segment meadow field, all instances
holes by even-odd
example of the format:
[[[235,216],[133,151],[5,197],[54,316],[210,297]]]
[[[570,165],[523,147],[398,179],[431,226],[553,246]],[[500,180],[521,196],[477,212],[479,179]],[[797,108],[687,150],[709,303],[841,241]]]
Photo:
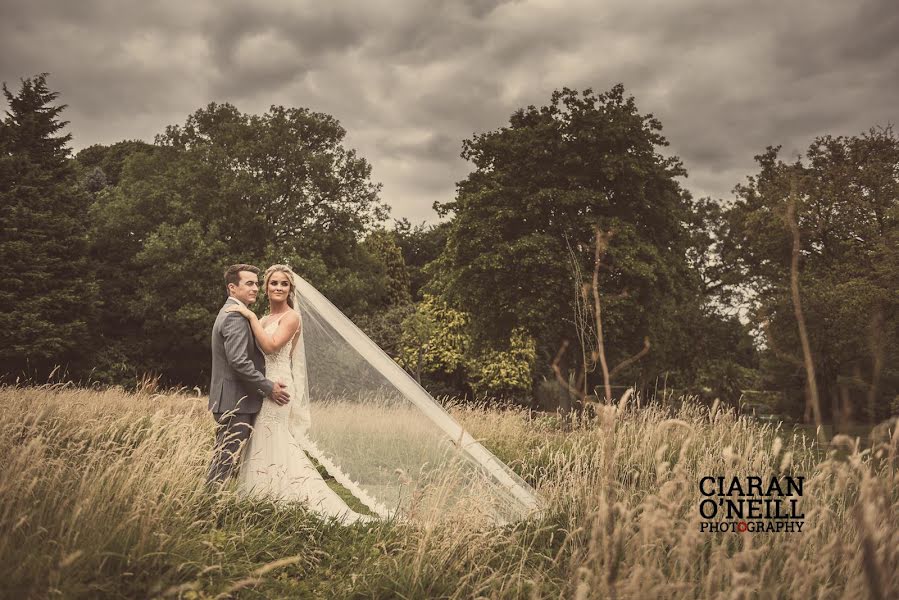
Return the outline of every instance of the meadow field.
[[[0,398],[5,408],[0,431],[0,595],[4,598],[641,598],[899,598],[899,448],[896,437],[873,447],[841,435],[822,448],[804,436],[686,400],[677,407],[638,407],[632,397],[599,409],[596,418],[566,427],[555,414],[530,417],[526,411],[450,406],[450,412],[469,432],[536,488],[546,505],[540,516],[503,526],[486,526],[475,515],[417,524],[397,521],[347,527],[324,521],[298,507],[242,499],[232,492],[210,494],[202,486],[214,433],[205,398],[178,393],[152,394],[46,385],[41,387],[1,387]],[[801,504],[805,524],[799,533],[712,533],[700,531],[701,477],[804,476]]]

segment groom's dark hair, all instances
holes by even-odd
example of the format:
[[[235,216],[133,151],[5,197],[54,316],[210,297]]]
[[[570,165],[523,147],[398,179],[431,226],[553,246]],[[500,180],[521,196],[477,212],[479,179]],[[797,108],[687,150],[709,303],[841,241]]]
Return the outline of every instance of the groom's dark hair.
[[[246,271],[251,272],[257,275],[260,273],[260,268],[247,264],[236,264],[230,266],[225,270],[224,275],[226,286],[226,291],[228,291],[228,285],[233,284],[238,285],[240,282],[240,277],[239,273],[242,271]]]

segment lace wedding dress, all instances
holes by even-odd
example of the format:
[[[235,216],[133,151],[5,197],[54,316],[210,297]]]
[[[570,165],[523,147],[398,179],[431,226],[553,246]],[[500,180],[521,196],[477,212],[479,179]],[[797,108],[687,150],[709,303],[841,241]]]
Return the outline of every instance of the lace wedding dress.
[[[303,502],[310,509],[326,517],[335,517],[344,523],[369,522],[374,518],[355,512],[330,488],[308,457],[289,428],[292,404],[307,401],[303,396],[303,386],[294,381],[291,354],[294,343],[287,343],[278,351],[265,355],[266,377],[273,381],[280,381],[287,386],[291,401],[285,405],[280,405],[268,398],[264,399],[263,405],[256,419],[253,432],[245,448],[238,478],[238,489],[244,494],[269,498],[279,502]],[[273,334],[281,318],[268,320],[263,329],[268,333]],[[297,337],[294,342],[302,345],[303,337]]]
[[[266,357],[267,378],[286,383],[292,400],[283,407],[266,398],[244,452],[238,488],[245,493],[270,497],[280,502],[301,502],[323,515],[336,517],[345,522],[394,519],[424,525],[450,520],[502,524],[541,514],[541,501],[532,486],[473,437],[423,387],[315,288],[287,267],[293,281],[292,306],[301,314],[302,328],[295,342]],[[372,516],[355,513],[324,481],[310,460],[317,463]],[[269,318],[264,327],[269,334],[277,328],[278,321]]]

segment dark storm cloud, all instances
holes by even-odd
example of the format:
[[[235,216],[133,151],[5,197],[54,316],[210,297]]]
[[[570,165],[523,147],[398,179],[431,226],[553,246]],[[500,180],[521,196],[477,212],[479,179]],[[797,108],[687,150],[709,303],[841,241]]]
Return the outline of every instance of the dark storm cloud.
[[[432,202],[449,200],[470,166],[459,158],[463,138],[503,126],[519,106],[546,104],[552,91],[565,86],[603,91],[620,81],[636,98],[639,109],[660,119],[671,146],[664,151],[681,156],[691,176],[683,184],[697,195],[728,197],[733,186],[755,171],[752,157],[769,145],[783,145],[785,158],[803,151],[817,134],[854,134],[896,120],[895,99],[899,90],[899,14],[891,1],[781,3],[768,0],[740,5],[706,0],[644,3],[467,0],[338,2],[282,1],[253,2],[220,1],[124,3],[109,0],[4,3],[0,11],[0,77],[15,88],[18,78],[49,70],[51,88],[61,91],[77,147],[129,138],[149,138],[211,101],[230,101],[246,112],[264,112],[272,104],[303,106],[336,116],[348,130],[347,143],[372,163],[374,179],[385,183],[382,195],[397,217],[433,220]]]
[[[278,89],[299,79],[315,67],[324,56],[333,53],[349,52],[361,42],[365,25],[325,5],[317,6],[287,3],[280,5],[259,6],[241,2],[220,4],[205,24],[211,51],[212,66],[211,81],[213,94],[239,98],[262,94]]]

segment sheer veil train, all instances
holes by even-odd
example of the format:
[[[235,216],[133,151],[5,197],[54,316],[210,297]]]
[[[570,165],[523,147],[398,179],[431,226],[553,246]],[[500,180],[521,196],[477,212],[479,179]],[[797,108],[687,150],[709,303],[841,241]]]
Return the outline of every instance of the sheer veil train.
[[[306,280],[293,273],[294,306],[301,314],[302,328],[290,358],[297,398],[290,402],[289,431],[301,447],[327,470],[330,475],[374,514],[416,521],[434,521],[461,515],[468,519],[477,514],[489,522],[504,523],[535,514],[539,509],[539,500],[533,488],[464,430],[437,401]]]

